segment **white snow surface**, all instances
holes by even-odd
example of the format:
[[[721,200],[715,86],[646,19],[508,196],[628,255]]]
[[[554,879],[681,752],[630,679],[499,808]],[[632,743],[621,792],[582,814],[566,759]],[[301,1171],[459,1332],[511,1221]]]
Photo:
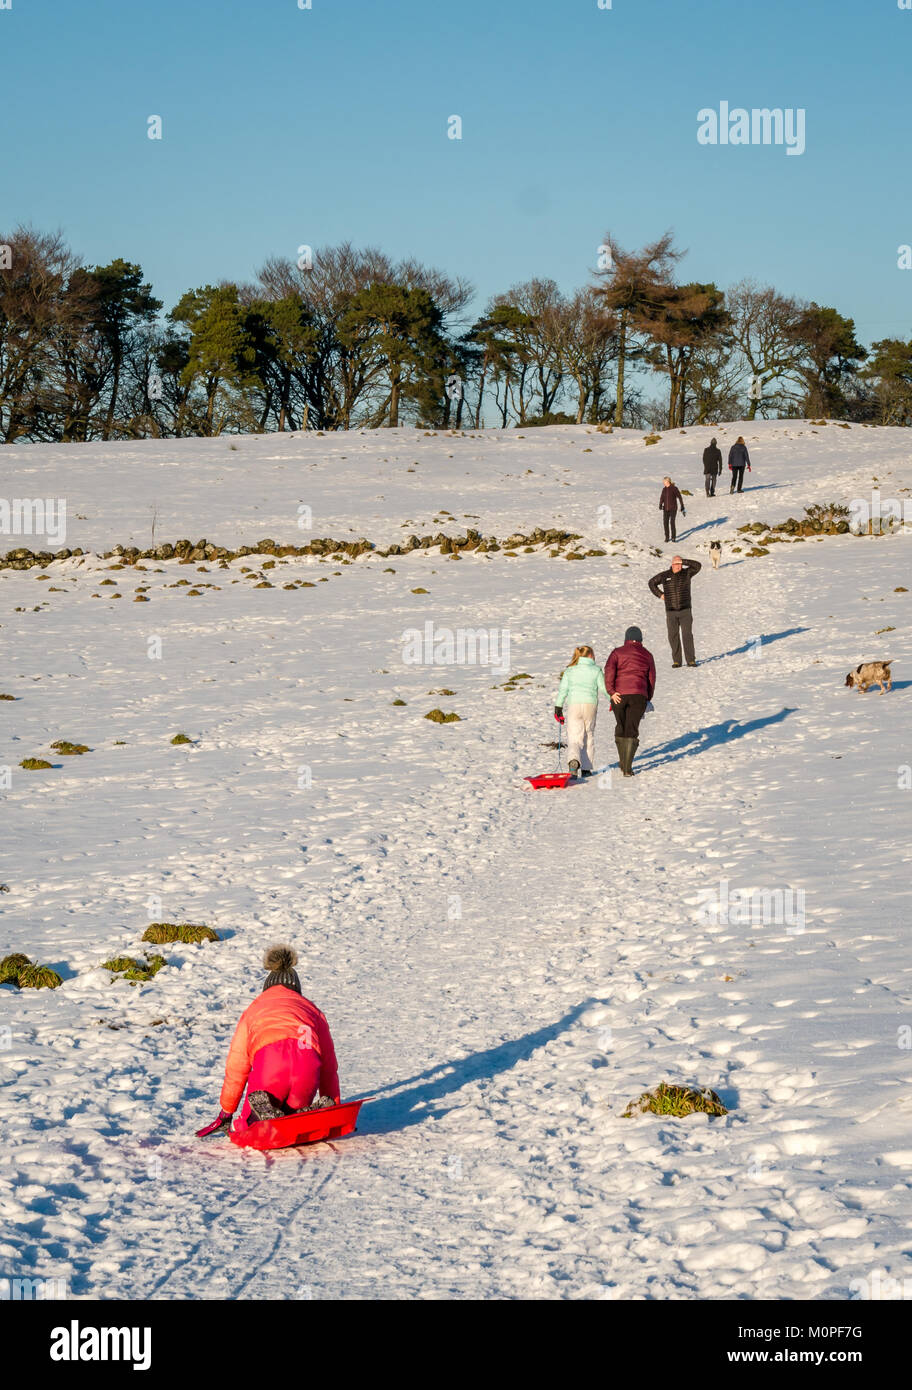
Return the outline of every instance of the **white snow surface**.
[[[912,971],[908,885],[912,547],[909,534],[775,544],[765,558],[732,553],[741,522],[799,516],[811,502],[909,494],[909,432],[797,422],[737,423],[667,435],[650,447],[633,431],[602,435],[585,427],[427,435],[408,431],[4,449],[4,496],[67,497],[69,548],[140,545],[203,537],[220,545],[364,536],[377,543],[474,525],[486,536],[563,526],[611,554],[569,565],[563,554],[364,556],[353,562],[252,557],[203,573],[173,560],[113,571],[98,553],[0,577],[0,718],[3,766],[0,955],[20,950],[64,976],[57,991],[0,987],[0,1278],[66,1279],[71,1297],[91,1299],[358,1298],[844,1299],[875,1271],[908,1277],[912,1202]],[[357,1134],[331,1144],[259,1155],[193,1133],[216,1114],[227,1045],[239,1015],[262,985],[262,950],[284,939],[298,947],[304,990],[329,1016],[345,1096],[367,1096]],[[577,642],[591,641],[601,661],[634,622],[657,657],[658,686],[631,782],[618,776],[609,708],[598,716],[599,777],[561,792],[533,792],[523,775],[552,768],[556,679]],[[425,624],[510,631],[510,671],[532,675],[513,692],[488,667],[405,664],[401,634]],[[698,668],[671,671],[662,606],[645,585],[676,550],[705,564],[693,587]],[[206,922],[223,936],[217,945],[160,947],[169,965],[143,987],[112,981],[102,961],[137,952],[151,920]],[[735,891],[804,892],[805,924],[708,920],[699,904],[723,879]],[[728,1116],[623,1118],[627,1103],[663,1080],[717,1090]],[[726,448],[743,431],[755,465],[742,496],[703,497],[700,455],[711,434]],[[692,493],[676,547],[663,545],[657,505],[663,472]],[[848,668],[882,656],[896,661],[891,693],[845,688]],[[89,744],[83,757],[50,753],[55,738]],[[720,571],[707,564],[710,538],[726,543]],[[422,718],[436,706],[462,719],[440,727]],[[19,769],[30,755],[54,762],[47,772]],[[192,598],[177,579],[217,585]]]

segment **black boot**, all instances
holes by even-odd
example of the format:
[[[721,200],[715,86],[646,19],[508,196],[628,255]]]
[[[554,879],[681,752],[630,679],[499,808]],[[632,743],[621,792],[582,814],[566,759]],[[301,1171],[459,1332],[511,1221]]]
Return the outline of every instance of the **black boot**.
[[[627,776],[634,776],[632,767],[635,756],[639,746],[639,738],[629,740],[630,746],[627,765]]]
[[[620,763],[620,769],[624,777],[633,776],[631,767],[636,745],[638,741],[630,738],[617,738],[616,741],[618,748]]]
[[[270,1093],[264,1090],[249,1092],[247,1097],[251,1112],[257,1121],[276,1119],[284,1116],[288,1113],[285,1107]]]

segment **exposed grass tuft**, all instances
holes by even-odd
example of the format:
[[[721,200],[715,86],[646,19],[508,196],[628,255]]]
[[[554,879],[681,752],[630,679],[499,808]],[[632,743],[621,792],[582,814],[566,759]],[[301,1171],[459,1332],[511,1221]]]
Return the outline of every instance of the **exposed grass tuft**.
[[[623,1118],[630,1118],[646,1113],[675,1117],[683,1117],[693,1113],[706,1113],[712,1116],[721,1116],[728,1113],[719,1096],[709,1088],[700,1091],[695,1089],[663,1082],[652,1091],[643,1092],[638,1099],[631,1102],[623,1113]]]
[[[141,939],[157,944],[163,944],[177,941],[186,944],[191,944],[208,941],[217,941],[221,939],[213,929],[204,925],[188,923],[153,923],[148,926]]]
[[[15,953],[0,960],[0,983],[13,983],[19,988],[58,988],[62,983],[62,977],[49,967],[34,964],[28,957],[19,953]]]
[[[147,955],[145,963],[128,956],[117,957],[105,962],[102,967],[134,984],[149,982],[167,962],[163,956],[157,954]]]

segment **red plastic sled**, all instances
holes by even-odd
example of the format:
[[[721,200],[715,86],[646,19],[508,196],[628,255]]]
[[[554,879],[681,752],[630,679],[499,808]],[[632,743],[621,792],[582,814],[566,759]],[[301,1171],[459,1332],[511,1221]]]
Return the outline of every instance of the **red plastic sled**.
[[[343,1137],[355,1131],[358,1114],[364,1100],[356,1100],[299,1114],[288,1115],[274,1120],[258,1121],[251,1125],[229,1131],[230,1140],[239,1147],[265,1150],[313,1143]]]
[[[563,720],[558,725],[557,759],[558,765],[558,771],[554,773],[543,773],[523,778],[535,789],[552,789],[565,788],[573,778],[573,774],[562,770],[563,739],[561,733]]]
[[[524,780],[528,781],[532,787],[538,789],[561,788],[566,787],[572,778],[572,773],[541,774],[534,776],[527,776]]]

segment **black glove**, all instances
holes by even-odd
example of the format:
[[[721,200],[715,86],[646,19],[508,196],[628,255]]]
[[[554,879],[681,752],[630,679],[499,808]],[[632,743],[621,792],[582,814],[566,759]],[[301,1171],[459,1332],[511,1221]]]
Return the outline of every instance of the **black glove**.
[[[561,706],[555,706],[554,713],[554,717],[557,722],[561,724],[564,723],[564,718]]]

